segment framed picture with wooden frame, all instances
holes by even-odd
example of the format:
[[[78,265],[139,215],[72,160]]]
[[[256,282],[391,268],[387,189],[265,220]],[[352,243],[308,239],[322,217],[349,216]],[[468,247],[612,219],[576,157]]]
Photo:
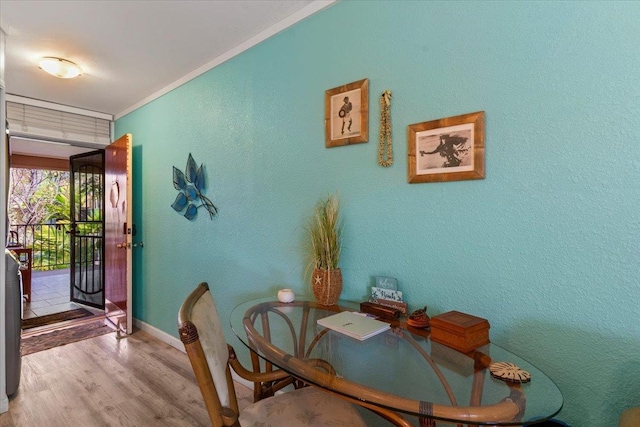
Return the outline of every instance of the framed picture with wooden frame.
[[[481,179],[485,178],[485,147],[484,136],[485,128],[484,111],[477,112],[414,124],[408,126],[408,183],[438,182]]]
[[[325,142],[326,148],[368,142],[368,79],[364,79],[325,91]]]

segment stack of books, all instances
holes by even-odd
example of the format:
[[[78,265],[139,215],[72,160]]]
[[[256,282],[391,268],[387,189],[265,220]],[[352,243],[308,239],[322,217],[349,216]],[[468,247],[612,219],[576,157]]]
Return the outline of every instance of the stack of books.
[[[390,324],[371,318],[364,314],[345,311],[317,320],[318,325],[322,326],[327,328],[344,334],[348,336],[362,341],[390,329]]]

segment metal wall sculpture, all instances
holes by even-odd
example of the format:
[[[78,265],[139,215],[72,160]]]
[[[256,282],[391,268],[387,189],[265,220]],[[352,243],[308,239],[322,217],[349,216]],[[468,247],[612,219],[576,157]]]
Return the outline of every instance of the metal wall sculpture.
[[[199,208],[204,207],[212,220],[217,213],[217,209],[211,200],[202,194],[205,187],[205,179],[203,165],[197,166],[195,161],[189,152],[185,173],[173,166],[173,183],[176,190],[178,190],[178,194],[175,200],[171,206],[176,212],[180,213],[184,212],[183,216],[189,220],[195,219]]]

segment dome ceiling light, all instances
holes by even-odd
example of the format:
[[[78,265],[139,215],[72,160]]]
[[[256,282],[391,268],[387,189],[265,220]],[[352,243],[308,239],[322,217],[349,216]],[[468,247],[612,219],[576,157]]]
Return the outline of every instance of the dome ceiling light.
[[[43,57],[39,64],[41,69],[56,77],[68,79],[69,78],[74,78],[82,74],[82,70],[78,65],[66,59],[55,57]]]

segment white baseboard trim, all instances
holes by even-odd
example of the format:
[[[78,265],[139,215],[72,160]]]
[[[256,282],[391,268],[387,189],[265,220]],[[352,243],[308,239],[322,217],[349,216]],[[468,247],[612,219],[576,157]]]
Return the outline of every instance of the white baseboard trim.
[[[177,349],[184,353],[185,351],[184,345],[182,343],[179,339],[151,325],[136,318],[134,318],[134,326],[141,330],[148,333],[156,338]]]
[[[134,318],[134,326],[139,329],[153,336],[163,342],[171,346],[184,353],[186,352],[183,343],[177,338],[151,325],[136,318]],[[232,369],[231,371],[233,379],[237,382],[253,390],[254,383],[242,378]]]
[[[9,409],[9,401],[7,395],[6,397],[6,393],[2,393],[0,396],[0,414],[3,413],[7,412]]]

